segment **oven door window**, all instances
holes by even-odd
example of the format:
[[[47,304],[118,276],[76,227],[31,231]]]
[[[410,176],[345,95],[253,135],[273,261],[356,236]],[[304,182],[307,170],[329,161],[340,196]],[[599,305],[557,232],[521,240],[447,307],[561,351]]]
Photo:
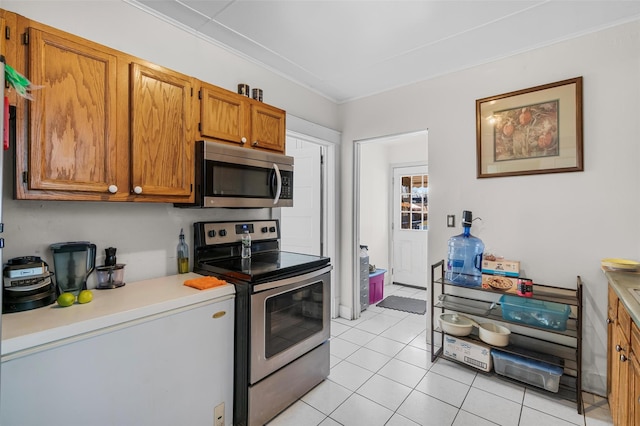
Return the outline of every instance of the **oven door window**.
[[[265,304],[265,334],[265,355],[267,359],[303,341],[313,335],[322,331],[323,325],[323,282],[319,281],[310,285],[287,292],[275,295],[266,299]]]

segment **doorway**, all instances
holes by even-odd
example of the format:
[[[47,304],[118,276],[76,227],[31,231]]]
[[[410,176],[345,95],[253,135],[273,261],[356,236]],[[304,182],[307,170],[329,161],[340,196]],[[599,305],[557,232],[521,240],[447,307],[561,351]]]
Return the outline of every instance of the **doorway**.
[[[323,177],[322,163],[325,153],[325,147],[299,138],[288,137],[286,144],[286,154],[294,158],[295,175],[294,180],[294,206],[281,209],[281,220],[283,224],[281,228],[281,250],[320,256],[323,252],[324,244],[323,231],[325,227],[325,218],[323,214],[323,206],[326,202],[323,198]]]
[[[353,239],[354,283],[360,283],[359,250],[360,245],[368,245],[369,262],[379,269],[386,269],[384,280],[385,285],[397,280],[393,277],[395,273],[393,239],[393,171],[395,167],[406,167],[421,166],[427,168],[427,130],[403,134],[355,141],[354,170],[355,195],[354,206],[354,234]],[[360,317],[360,286],[353,284],[353,308],[352,315],[354,319]],[[426,264],[427,231],[418,233],[424,238],[425,255],[420,262],[411,262],[417,267]]]
[[[428,200],[428,182],[427,165],[421,166],[403,166],[393,167],[392,202],[392,257],[393,283],[423,289],[427,288],[428,271],[427,264]]]
[[[340,304],[340,294],[336,285],[340,267],[336,260],[338,256],[336,214],[337,210],[336,173],[336,149],[339,145],[341,136],[338,132],[287,114],[286,154],[294,157],[294,207],[278,208],[276,215],[281,221],[281,235],[280,246],[282,250],[330,257],[333,268],[331,272],[331,317],[336,318]]]

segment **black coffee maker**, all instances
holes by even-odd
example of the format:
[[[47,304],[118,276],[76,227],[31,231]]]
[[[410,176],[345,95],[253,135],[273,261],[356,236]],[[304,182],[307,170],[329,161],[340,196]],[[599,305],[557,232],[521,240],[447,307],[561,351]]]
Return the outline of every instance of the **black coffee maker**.
[[[52,280],[53,273],[49,271],[48,264],[37,256],[24,256],[11,259],[6,264],[3,271],[3,296],[2,313],[10,313],[24,311],[33,309],[49,305],[55,302],[57,298],[56,288]]]

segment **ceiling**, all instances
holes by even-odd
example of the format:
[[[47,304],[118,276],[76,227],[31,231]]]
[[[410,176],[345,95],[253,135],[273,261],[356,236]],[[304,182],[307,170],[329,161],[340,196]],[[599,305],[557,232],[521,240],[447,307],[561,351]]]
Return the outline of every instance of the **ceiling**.
[[[223,1],[201,0],[124,0],[202,37],[235,52],[315,91],[336,102],[341,103],[495,60],[629,21],[640,19],[640,1],[592,0],[501,1],[413,0],[378,1],[362,0],[241,0]]]

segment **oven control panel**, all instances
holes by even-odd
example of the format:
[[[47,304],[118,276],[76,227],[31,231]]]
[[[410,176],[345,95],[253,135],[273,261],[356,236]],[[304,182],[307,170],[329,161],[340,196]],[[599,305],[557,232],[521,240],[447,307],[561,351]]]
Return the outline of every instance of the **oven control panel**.
[[[276,220],[256,220],[258,221],[230,222],[206,222],[201,224],[205,238],[205,245],[215,245],[239,242],[246,229],[251,236],[252,241],[271,240],[279,239],[279,222]]]

